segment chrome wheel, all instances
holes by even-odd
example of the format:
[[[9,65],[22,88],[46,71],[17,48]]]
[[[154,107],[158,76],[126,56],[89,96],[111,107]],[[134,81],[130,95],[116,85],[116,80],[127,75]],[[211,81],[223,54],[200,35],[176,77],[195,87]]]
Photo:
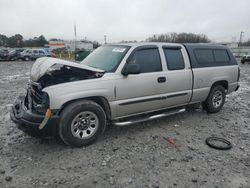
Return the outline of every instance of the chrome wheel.
[[[223,101],[223,95],[221,91],[217,90],[217,92],[216,90],[212,98],[212,103],[214,107],[215,108],[216,108],[220,107]]]
[[[83,111],[85,112],[82,112],[77,115],[76,115],[71,124],[71,131],[74,136],[81,139],[86,139],[90,137],[94,134],[95,134],[98,128],[99,124],[99,120],[96,114],[92,112],[88,111]]]

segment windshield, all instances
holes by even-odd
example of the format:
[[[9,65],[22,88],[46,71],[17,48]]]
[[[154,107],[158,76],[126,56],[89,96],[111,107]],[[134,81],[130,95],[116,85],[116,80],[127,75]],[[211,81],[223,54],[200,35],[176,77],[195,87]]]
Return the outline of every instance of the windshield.
[[[102,46],[93,51],[93,52],[84,59],[81,63],[82,64],[88,65],[88,66],[96,68],[101,69],[107,72],[114,72],[117,68],[130,47],[128,46],[109,45],[107,46]]]

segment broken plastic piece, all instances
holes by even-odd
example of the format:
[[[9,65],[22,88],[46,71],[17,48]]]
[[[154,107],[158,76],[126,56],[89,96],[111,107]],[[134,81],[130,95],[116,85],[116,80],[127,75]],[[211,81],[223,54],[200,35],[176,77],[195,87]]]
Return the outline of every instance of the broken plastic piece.
[[[168,138],[167,141],[169,144],[175,144],[174,140],[172,138]]]

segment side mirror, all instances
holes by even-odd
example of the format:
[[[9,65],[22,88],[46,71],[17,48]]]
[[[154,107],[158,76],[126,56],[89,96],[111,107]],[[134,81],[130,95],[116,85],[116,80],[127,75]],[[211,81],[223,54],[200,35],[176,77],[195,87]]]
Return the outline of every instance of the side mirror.
[[[137,64],[133,63],[131,64],[127,64],[123,69],[121,73],[125,76],[129,75],[130,74],[139,74],[140,72],[140,66]]]

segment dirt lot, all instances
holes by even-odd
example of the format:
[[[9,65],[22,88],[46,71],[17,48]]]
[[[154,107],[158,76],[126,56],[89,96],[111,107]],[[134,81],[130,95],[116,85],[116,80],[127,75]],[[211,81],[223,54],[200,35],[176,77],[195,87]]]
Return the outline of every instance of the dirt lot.
[[[24,93],[32,62],[0,62],[0,181],[0,187],[109,187],[190,187],[208,187],[227,188],[250,187],[250,78],[250,64],[241,65],[241,87],[238,92],[229,95],[222,111],[216,114],[208,114],[200,109],[192,109],[182,114],[145,123],[122,127],[113,127],[107,130],[103,136],[94,144],[84,148],[73,148],[66,146],[54,139],[41,140],[28,136],[16,128],[15,124],[10,121],[8,109],[18,95]],[[210,148],[205,144],[205,138],[214,135],[229,139],[233,144],[233,149],[226,151],[221,151]],[[169,137],[175,140],[175,145],[166,142]]]

